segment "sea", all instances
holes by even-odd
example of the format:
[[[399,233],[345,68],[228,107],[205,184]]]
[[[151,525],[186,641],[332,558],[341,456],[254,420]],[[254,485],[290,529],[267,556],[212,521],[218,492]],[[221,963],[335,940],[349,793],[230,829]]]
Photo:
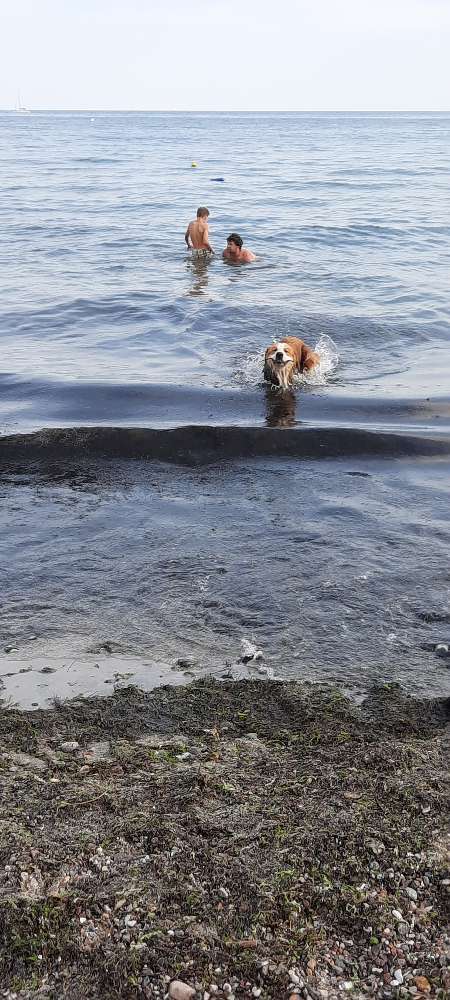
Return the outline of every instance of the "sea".
[[[372,684],[400,684],[412,695],[440,697],[450,694],[450,294],[450,116],[441,114],[311,114],[113,113],[91,112],[0,113],[0,570],[1,574],[0,697],[14,702],[14,677],[22,673],[22,696],[29,705],[50,704],[70,663],[72,698],[102,692],[103,664],[111,655],[124,668],[104,680],[104,694],[138,674],[143,687],[156,663],[162,684],[182,672],[188,677],[250,675],[336,684],[359,699]],[[288,335],[299,336],[321,353],[320,369],[284,393],[264,384],[262,371],[265,346]],[[197,261],[187,252],[183,235],[198,206],[208,206],[213,258]],[[232,265],[221,259],[229,233],[238,232],[258,259],[251,265]],[[94,686],[76,666],[88,662],[98,670]]]

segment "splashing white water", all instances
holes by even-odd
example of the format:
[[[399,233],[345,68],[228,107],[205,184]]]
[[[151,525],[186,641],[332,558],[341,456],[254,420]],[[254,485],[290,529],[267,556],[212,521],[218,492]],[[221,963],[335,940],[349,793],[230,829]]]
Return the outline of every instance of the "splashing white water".
[[[336,370],[339,360],[339,356],[337,347],[333,340],[328,336],[323,333],[319,339],[314,349],[319,355],[320,359],[319,365],[309,372],[301,374],[295,377],[296,384],[320,385],[326,384],[327,378]]]
[[[328,335],[322,334],[313,349],[320,355],[320,363],[313,371],[296,375],[294,381],[295,385],[325,385],[329,376],[335,371],[339,362],[339,355],[337,346]],[[261,383],[264,363],[264,354],[250,355],[246,358],[242,368],[237,374],[240,381],[249,386],[255,386]]]

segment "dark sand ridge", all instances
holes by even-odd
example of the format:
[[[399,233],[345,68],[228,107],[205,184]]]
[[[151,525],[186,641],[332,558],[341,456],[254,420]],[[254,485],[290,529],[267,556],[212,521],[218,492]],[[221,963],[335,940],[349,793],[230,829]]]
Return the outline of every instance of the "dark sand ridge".
[[[448,784],[448,702],[409,699],[395,684],[373,690],[359,707],[332,687],[267,681],[215,682],[210,680],[144,694],[131,687],[105,699],[71,701],[46,712],[1,711],[0,981],[7,997],[13,992],[22,1000],[45,996],[53,1000],[130,1000],[164,996],[171,978],[179,978],[196,989],[197,996],[282,998],[296,990],[303,998],[444,996],[449,984],[445,968],[445,898],[449,888],[445,867],[445,831]]]

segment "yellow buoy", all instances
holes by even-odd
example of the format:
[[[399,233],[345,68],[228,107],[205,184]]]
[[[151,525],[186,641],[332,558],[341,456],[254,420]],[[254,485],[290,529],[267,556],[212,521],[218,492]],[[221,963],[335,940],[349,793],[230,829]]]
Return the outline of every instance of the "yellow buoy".
[[[191,166],[192,167],[196,167],[199,165],[194,161],[192,161]]]

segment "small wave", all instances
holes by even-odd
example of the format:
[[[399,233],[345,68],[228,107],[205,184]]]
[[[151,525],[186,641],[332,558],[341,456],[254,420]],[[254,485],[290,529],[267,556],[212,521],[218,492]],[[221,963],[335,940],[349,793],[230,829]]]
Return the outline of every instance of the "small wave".
[[[106,427],[83,427],[46,430],[31,434],[5,436],[0,439],[0,462],[64,460],[69,462],[105,458],[109,460],[125,459],[167,462],[192,466],[246,458],[290,458],[316,460],[350,457],[375,457],[442,456],[450,454],[450,439],[389,432],[383,433],[348,427],[287,427],[282,430],[274,427],[250,427],[195,425],[169,429]]]

